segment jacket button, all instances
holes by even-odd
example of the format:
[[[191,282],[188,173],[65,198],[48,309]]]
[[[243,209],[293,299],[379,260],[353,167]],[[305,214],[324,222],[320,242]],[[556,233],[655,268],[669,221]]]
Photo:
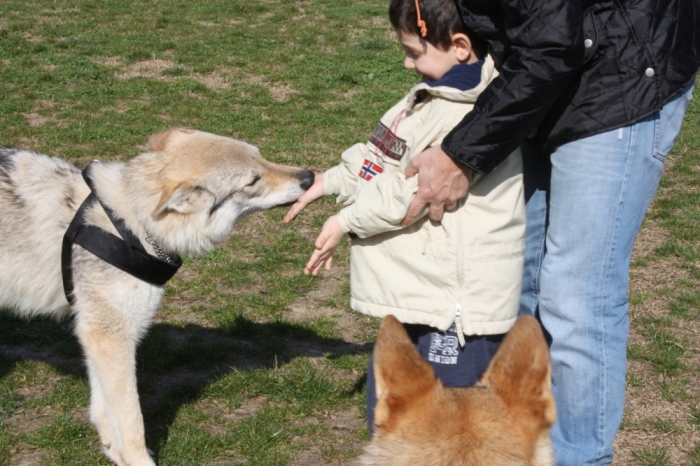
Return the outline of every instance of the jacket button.
[[[653,77],[655,73],[654,69],[650,67],[645,70],[645,75],[648,77]]]
[[[590,39],[585,39],[584,44],[584,45],[586,48],[590,48],[593,44],[593,41]]]

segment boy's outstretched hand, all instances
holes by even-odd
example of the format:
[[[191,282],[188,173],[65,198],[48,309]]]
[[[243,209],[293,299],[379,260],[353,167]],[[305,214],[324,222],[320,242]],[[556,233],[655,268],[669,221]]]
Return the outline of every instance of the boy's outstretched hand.
[[[305,267],[304,272],[305,276],[311,274],[316,276],[324,264],[327,271],[331,270],[333,254],[340,243],[344,235],[336,216],[332,216],[325,222],[321,232],[315,242],[315,250]]]
[[[294,203],[286,215],[283,220],[284,223],[288,223],[295,219],[298,214],[308,205],[323,196],[323,178],[321,174],[316,174],[313,185]]]

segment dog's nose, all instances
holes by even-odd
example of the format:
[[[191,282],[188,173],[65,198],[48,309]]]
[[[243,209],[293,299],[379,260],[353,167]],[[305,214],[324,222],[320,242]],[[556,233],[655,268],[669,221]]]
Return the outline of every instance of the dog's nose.
[[[313,185],[315,177],[314,171],[307,170],[303,170],[298,176],[300,183],[301,188],[305,191],[309,189]]]

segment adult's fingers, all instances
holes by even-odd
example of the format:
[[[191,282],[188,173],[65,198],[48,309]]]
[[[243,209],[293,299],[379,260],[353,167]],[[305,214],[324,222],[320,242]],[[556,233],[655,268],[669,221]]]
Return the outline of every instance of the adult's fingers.
[[[420,195],[421,194],[417,193],[412,200],[408,207],[406,215],[401,224],[402,227],[407,227],[414,223],[420,216],[424,208],[427,204]]]
[[[430,203],[429,216],[430,220],[437,222],[441,221],[444,214],[445,208],[445,204]]]
[[[420,155],[414,157],[408,164],[404,170],[404,173],[407,178],[410,178],[418,174],[420,166]]]

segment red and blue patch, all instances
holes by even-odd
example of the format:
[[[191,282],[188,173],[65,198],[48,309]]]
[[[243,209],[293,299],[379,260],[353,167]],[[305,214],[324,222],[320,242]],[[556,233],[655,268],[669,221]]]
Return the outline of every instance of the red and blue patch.
[[[363,179],[369,181],[375,176],[383,172],[383,168],[377,164],[374,163],[367,159],[365,159],[361,170],[359,176]]]

